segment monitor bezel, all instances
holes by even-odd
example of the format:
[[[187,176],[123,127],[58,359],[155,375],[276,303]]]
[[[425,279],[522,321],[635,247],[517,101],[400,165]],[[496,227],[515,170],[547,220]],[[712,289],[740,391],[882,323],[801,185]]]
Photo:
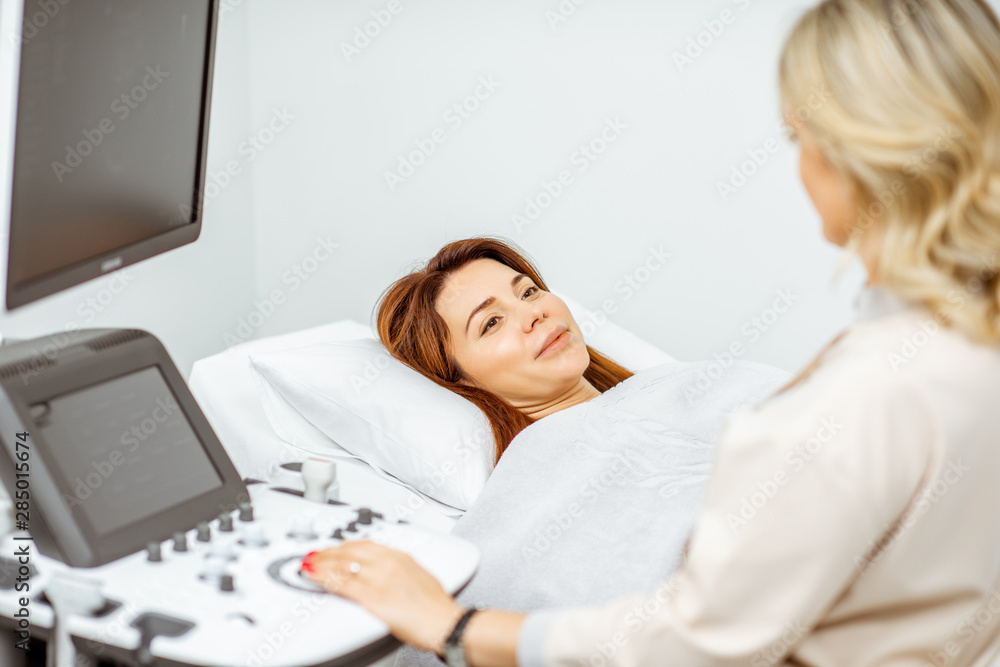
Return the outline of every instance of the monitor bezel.
[[[3,180],[0,190],[0,211],[5,249],[2,253],[5,277],[5,309],[10,311],[85,282],[114,272],[152,257],[193,242],[200,236],[203,219],[212,85],[219,14],[219,0],[207,0],[209,13],[206,40],[206,53],[203,76],[201,119],[195,181],[191,205],[192,221],[184,225],[81,261],[30,281],[12,285],[9,268],[12,251],[10,240],[17,120],[24,0],[0,0],[0,25],[13,26],[10,31],[5,30],[0,48],[0,100],[7,98],[8,104],[0,104],[0,130],[6,132],[9,149],[6,156],[0,156],[0,176]]]

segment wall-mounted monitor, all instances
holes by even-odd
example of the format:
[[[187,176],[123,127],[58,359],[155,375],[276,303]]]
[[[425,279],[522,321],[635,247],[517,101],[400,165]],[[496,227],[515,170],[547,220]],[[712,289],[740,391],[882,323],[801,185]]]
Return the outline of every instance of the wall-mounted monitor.
[[[72,2],[61,0],[0,0],[0,24],[3,32],[0,50],[0,196],[2,229],[8,232],[6,306],[9,310],[195,240],[200,234],[218,0],[111,0]]]

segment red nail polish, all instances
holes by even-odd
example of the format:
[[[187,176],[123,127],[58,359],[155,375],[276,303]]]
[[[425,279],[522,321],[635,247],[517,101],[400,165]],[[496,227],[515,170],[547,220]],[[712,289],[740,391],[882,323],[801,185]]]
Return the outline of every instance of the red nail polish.
[[[315,572],[314,566],[310,563],[304,561],[301,566],[301,570],[311,574]]]

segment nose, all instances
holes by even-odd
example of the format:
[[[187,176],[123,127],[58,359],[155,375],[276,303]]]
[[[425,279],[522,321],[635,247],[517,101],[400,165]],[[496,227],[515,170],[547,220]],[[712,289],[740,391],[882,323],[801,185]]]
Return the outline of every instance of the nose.
[[[525,333],[529,333],[537,323],[547,317],[547,312],[543,305],[537,301],[524,302],[523,329]]]

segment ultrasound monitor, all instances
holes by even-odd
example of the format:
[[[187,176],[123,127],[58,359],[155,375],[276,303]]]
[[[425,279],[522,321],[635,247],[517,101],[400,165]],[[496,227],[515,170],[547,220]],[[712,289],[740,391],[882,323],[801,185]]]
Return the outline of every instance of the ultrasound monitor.
[[[68,345],[64,333],[20,342],[0,347],[0,478],[13,500],[27,500],[27,510],[14,518],[25,522],[40,551],[73,566],[94,567],[142,549],[150,540],[158,542],[232,510],[249,499],[247,489],[163,346],[150,333],[135,329],[96,329],[79,332]]]
[[[218,0],[103,0],[99,2],[54,0],[0,0],[0,22],[4,33],[0,48],[0,225],[8,232],[6,307],[9,311],[54,293],[196,240],[201,230],[210,99]]]

